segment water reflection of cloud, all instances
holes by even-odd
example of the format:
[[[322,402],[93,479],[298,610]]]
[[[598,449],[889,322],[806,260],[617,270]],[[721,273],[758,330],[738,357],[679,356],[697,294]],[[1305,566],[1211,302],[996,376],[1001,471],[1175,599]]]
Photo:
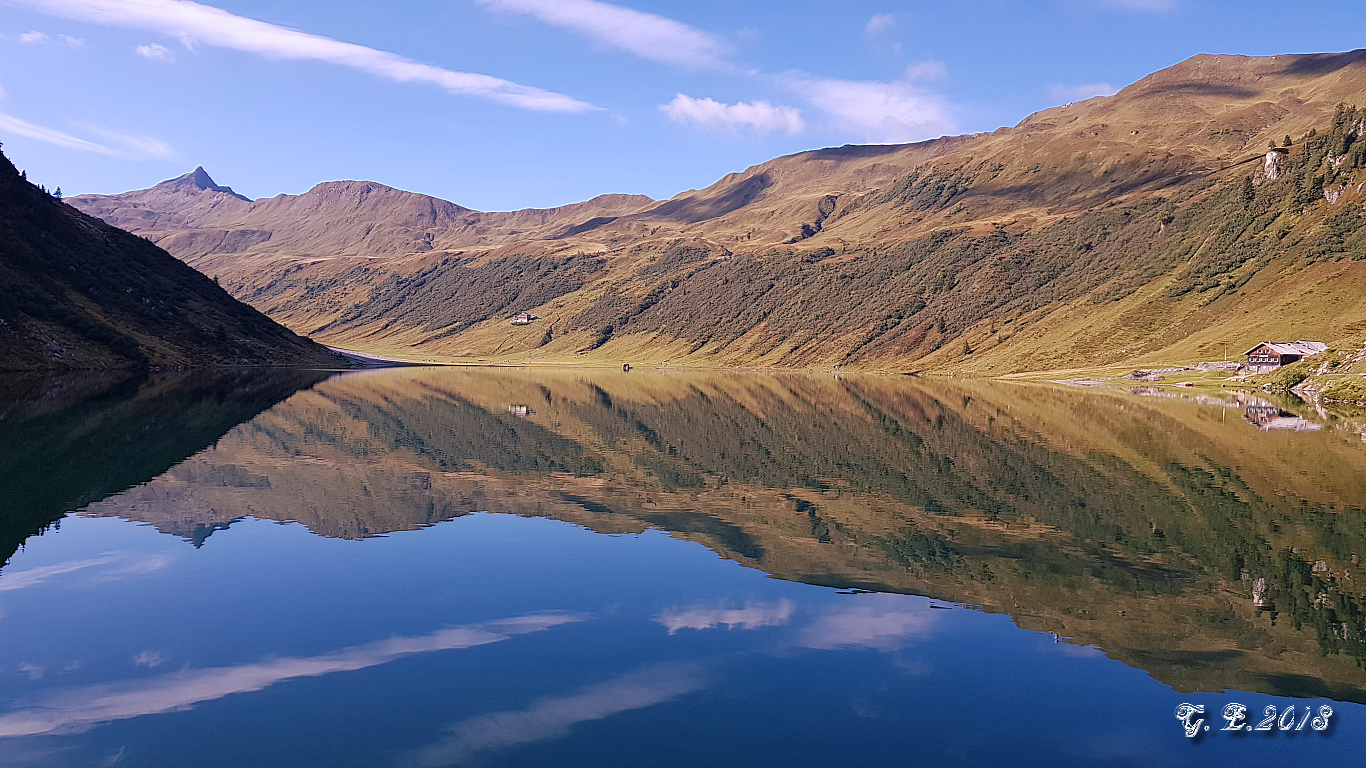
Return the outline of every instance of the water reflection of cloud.
[[[804,647],[816,649],[867,648],[886,651],[900,650],[913,638],[926,636],[938,618],[935,611],[922,606],[908,606],[909,599],[899,596],[886,596],[872,599],[822,615],[801,631],[797,643]]]
[[[743,608],[705,607],[698,606],[661,612],[654,620],[664,626],[671,636],[681,629],[708,629],[724,626],[728,629],[755,629],[764,627],[785,625],[790,621],[795,608],[791,601],[784,599],[773,603],[759,603],[747,602]]]
[[[135,656],[133,661],[136,666],[144,666],[150,669],[160,665],[164,662],[165,658],[163,653],[158,651],[142,651]]]
[[[56,692],[32,706],[0,715],[0,737],[79,732],[106,722],[187,709],[193,705],[232,694],[256,691],[287,680],[362,669],[416,654],[473,647],[583,619],[570,614],[539,614],[474,625],[447,628],[424,636],[396,637],[317,656],[282,658],[230,667],[191,669],[146,679],[103,684]]]
[[[7,571],[0,574],[0,591],[8,591],[26,588],[42,583],[53,577],[111,563],[118,559],[112,555],[89,559],[65,562],[47,566],[42,566],[20,571]]]
[[[456,765],[468,761],[478,753],[546,740],[564,735],[576,724],[606,718],[623,712],[645,708],[671,700],[701,689],[706,683],[699,667],[685,664],[667,664],[647,667],[586,688],[567,696],[542,698],[524,710],[499,712],[474,717],[452,725],[450,737],[420,750],[412,757],[411,764],[425,768]]]
[[[9,591],[27,588],[41,584],[57,576],[97,569],[100,580],[106,580],[153,572],[164,568],[171,562],[170,558],[158,555],[141,557],[125,553],[110,552],[93,558],[69,561],[17,571],[0,572],[0,591]]]
[[[1055,645],[1055,650],[1067,656],[1082,658],[1100,658],[1105,656],[1104,652],[1097,646],[1093,645],[1077,645],[1066,642],[1060,642]]]

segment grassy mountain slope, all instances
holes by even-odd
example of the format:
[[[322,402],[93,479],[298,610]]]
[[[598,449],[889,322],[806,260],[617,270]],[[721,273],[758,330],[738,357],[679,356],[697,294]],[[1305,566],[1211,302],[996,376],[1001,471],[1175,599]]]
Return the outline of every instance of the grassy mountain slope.
[[[19,369],[271,364],[338,365],[340,360],[320,345],[300,337],[234,298],[213,282],[144,239],[115,228],[59,202],[24,179],[7,159],[0,155],[0,369]]]
[[[319,184],[302,195],[282,195],[253,202],[215,184],[202,167],[147,189],[111,196],[88,195],[70,198],[68,202],[112,224],[143,234],[201,270],[212,273],[239,262],[272,262],[285,255],[285,262],[346,257],[370,259],[557,237],[584,221],[607,218],[639,209],[655,201],[641,195],[604,195],[582,203],[557,208],[485,213],[435,198],[364,181],[338,181]]]
[[[210,223],[236,244],[280,229],[270,202],[202,202],[168,204],[149,229],[170,251],[221,278],[230,291],[289,326],[342,346],[419,356],[497,359],[669,360],[724,365],[847,366],[886,370],[931,369],[982,373],[1212,359],[1269,337],[1317,338],[1345,348],[1366,336],[1366,252],[1363,248],[1366,121],[1340,104],[1366,104],[1366,50],[1351,53],[1263,57],[1201,55],[1145,78],[1114,95],[1039,112],[1012,128],[903,146],[834,148],[779,158],[664,202],[627,210],[578,210],[543,227],[490,226],[476,213],[404,192],[402,211],[436,212],[373,217],[343,194],[307,209],[291,200],[299,233],[238,246],[206,246]],[[308,234],[343,210],[356,217],[348,241]],[[542,318],[528,327],[509,327],[507,317],[524,309]],[[1270,178],[1265,154],[1293,136]],[[98,215],[116,198],[85,197],[77,202]]]

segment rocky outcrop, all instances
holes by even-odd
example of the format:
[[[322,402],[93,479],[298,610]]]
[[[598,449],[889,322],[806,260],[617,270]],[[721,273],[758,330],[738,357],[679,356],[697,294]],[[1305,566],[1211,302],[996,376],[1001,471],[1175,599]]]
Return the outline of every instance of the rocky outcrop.
[[[1266,154],[1264,165],[1264,177],[1269,180],[1275,180],[1279,178],[1281,165],[1284,155],[1281,151],[1273,149]]]

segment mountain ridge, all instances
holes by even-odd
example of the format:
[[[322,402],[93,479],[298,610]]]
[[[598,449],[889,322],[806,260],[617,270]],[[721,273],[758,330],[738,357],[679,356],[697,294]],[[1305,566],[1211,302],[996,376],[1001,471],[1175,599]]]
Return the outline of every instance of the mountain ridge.
[[[319,345],[297,335],[228,295],[220,286],[151,243],[77,211],[26,181],[4,155],[0,155],[0,370],[74,368],[179,367],[213,365],[282,365],[345,366],[344,362]]]
[[[1348,339],[1366,328],[1366,308],[1355,303],[1336,319],[1281,301],[1271,321],[1260,304],[1223,300],[1214,325],[1205,309],[1228,294],[1208,295],[1215,285],[1294,286],[1293,294],[1320,284],[1344,298],[1365,278],[1346,244],[1346,265],[1334,271],[1319,260],[1320,237],[1355,239],[1358,223],[1336,218],[1339,234],[1323,234],[1339,202],[1351,209],[1360,193],[1353,185],[1332,202],[1297,199],[1315,182],[1347,184],[1362,167],[1340,165],[1358,134],[1334,123],[1338,104],[1366,104],[1366,49],[1344,53],[1256,57],[1202,54],[1144,78],[1114,94],[1036,112],[1013,127],[904,145],[828,147],[773,159],[665,201],[614,199],[536,212],[477,213],[434,198],[367,185],[371,208],[328,197],[331,186],[246,204],[201,192],[194,203],[152,212],[133,194],[71,198],[82,209],[136,229],[287,325],[332,343],[381,353],[492,359],[672,359],[711,365],[846,365],[881,370],[927,369],[990,373],[1150,360],[1198,359],[1224,340],[1283,335]],[[1268,144],[1294,134],[1295,146],[1285,150],[1294,180],[1267,178],[1259,165]],[[1261,212],[1239,230],[1219,234],[1214,261],[1191,271],[1221,226],[1251,209]],[[546,319],[509,333],[506,319],[522,310]],[[1320,129],[1347,143],[1334,149],[1314,137]],[[1200,290],[1180,292],[1184,280]]]

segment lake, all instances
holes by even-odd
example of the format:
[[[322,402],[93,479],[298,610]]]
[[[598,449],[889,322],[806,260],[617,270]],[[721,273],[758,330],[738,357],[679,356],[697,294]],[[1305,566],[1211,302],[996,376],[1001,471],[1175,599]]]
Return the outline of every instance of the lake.
[[[1366,443],[1351,417],[1244,395],[893,377],[647,370],[408,368],[364,372],[246,371],[4,378],[0,392],[0,764],[19,766],[909,766],[918,765],[1163,766],[1354,765],[1366,738]]]

